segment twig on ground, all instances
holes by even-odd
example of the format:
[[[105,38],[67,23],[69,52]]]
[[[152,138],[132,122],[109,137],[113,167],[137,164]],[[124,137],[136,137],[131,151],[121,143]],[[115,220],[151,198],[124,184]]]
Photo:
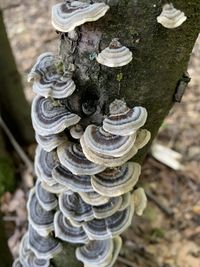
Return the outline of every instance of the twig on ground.
[[[31,161],[20,146],[17,142],[13,135],[10,131],[0,115],[0,125],[9,139],[11,143],[21,159],[25,164],[29,172],[34,173],[34,167],[32,162]]]
[[[174,212],[168,207],[167,207],[158,200],[150,191],[146,191],[146,194],[149,199],[150,200],[156,204],[158,208],[166,214],[166,215],[171,217],[174,216]]]
[[[119,255],[117,261],[131,267],[138,267],[130,261],[120,256]]]

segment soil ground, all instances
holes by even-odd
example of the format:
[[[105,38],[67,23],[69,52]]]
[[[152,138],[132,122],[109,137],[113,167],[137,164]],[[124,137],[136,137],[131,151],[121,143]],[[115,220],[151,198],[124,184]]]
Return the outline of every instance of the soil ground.
[[[188,71],[192,79],[181,103],[175,105],[161,128],[156,142],[160,143],[178,152],[182,155],[182,164],[185,168],[180,171],[175,171],[167,167],[154,159],[149,155],[145,162],[140,183],[155,197],[157,202],[162,204],[164,210],[159,208],[155,201],[149,201],[148,206],[142,218],[135,217],[132,226],[123,236],[124,241],[124,245],[119,258],[115,266],[122,267],[128,266],[139,267],[200,267],[200,199],[199,195],[200,191],[200,126],[199,122],[200,106],[200,37],[192,53]],[[19,0],[2,1],[2,6],[4,9],[4,15],[8,33],[18,66],[23,79],[26,97],[31,102],[33,95],[30,87],[26,81],[26,77],[37,56],[43,52],[50,51],[57,51],[59,45],[58,36],[52,29],[50,21],[50,11],[52,3],[57,1]],[[9,245],[14,256],[16,256],[20,239],[26,228],[26,200],[27,192],[22,184],[13,195],[6,193],[1,200],[1,208],[5,215],[4,220],[6,221],[7,231],[9,235]],[[31,177],[24,173],[22,175],[31,182]]]

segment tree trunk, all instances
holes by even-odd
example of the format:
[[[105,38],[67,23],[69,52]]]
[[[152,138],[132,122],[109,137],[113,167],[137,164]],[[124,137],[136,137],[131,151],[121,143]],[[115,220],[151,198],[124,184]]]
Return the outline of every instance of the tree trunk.
[[[30,108],[24,97],[23,89],[19,73],[18,72],[6,32],[3,20],[2,13],[0,9],[0,71],[0,111],[4,120],[9,128],[16,138],[21,144],[31,144],[34,140],[34,134],[31,123],[30,116]]]
[[[75,112],[80,112],[82,103],[87,102],[93,103],[100,108],[100,113],[107,114],[109,103],[116,98],[124,98],[130,107],[136,105],[140,105],[146,107],[148,111],[148,120],[145,127],[152,133],[152,141],[157,133],[160,126],[174,103],[174,97],[179,87],[180,81],[187,83],[183,75],[186,71],[191,52],[199,32],[200,22],[200,4],[199,0],[190,1],[180,0],[173,1],[175,7],[185,12],[188,19],[178,28],[169,30],[158,24],[156,18],[161,13],[162,5],[167,1],[153,0],[155,1],[139,0],[111,0],[107,2],[111,7],[105,17],[94,23],[89,23],[84,25],[78,29],[79,33],[78,47],[75,52],[75,62],[76,66],[75,81],[77,85],[78,91],[77,95],[71,97],[68,104],[73,107]],[[130,48],[133,53],[133,61],[125,67],[119,68],[109,68],[98,64],[95,59],[95,54],[107,47],[113,38],[119,38],[122,44]],[[63,267],[69,265],[75,267],[81,266],[77,261],[71,261],[71,255],[67,250],[59,257],[59,262],[56,258],[54,262],[57,267]],[[61,53],[64,59],[68,48],[67,38],[62,38],[61,43]],[[135,161],[142,162],[148,150],[148,145],[134,159]],[[100,116],[96,116],[90,121],[97,124],[101,122],[97,120]]]
[[[2,267],[11,267],[13,259],[11,253],[7,244],[7,240],[5,232],[4,225],[2,218],[2,214],[0,212],[0,238],[1,242],[0,249],[0,256],[1,260],[0,265]]]
[[[4,137],[0,129],[0,196],[5,192],[14,190],[15,185],[14,168],[13,163],[11,157],[7,151],[6,150],[4,139]]]

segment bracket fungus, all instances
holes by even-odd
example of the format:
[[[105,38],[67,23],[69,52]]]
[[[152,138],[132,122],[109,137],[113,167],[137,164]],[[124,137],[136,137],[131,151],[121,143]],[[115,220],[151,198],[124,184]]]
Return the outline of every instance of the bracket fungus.
[[[137,131],[137,133],[135,145],[138,148],[136,149],[140,149],[142,148],[149,142],[151,138],[151,134],[148,130],[144,129],[141,129]]]
[[[95,153],[100,154],[107,155],[105,156],[121,157],[128,153],[131,149],[131,148],[134,144],[136,138],[136,134],[134,132],[132,135],[126,136],[114,135],[107,132],[101,127],[100,127],[93,125],[89,125],[86,129],[83,136],[82,136],[80,141],[82,145],[85,149],[87,148]],[[87,154],[85,151],[84,152]]]
[[[120,157],[109,156],[107,155],[97,153],[87,147],[87,144],[82,140],[81,144],[83,151],[83,152],[88,160],[98,165],[104,166],[104,170],[106,168],[112,168],[123,165],[125,163],[129,160],[138,152],[138,149],[134,144],[131,148],[129,152]],[[98,174],[100,172],[99,170]]]
[[[22,266],[25,267],[49,267],[50,263],[48,259],[37,258],[31,249],[30,250],[29,243],[29,233],[27,232],[23,237],[21,241],[19,253],[19,260]]]
[[[37,133],[42,136],[45,136],[59,133],[65,130],[66,128],[76,124],[79,122],[80,118],[78,115],[74,114],[67,110],[68,109],[64,106],[56,106],[52,100],[48,98],[45,98],[40,96],[36,96],[33,101],[32,106],[32,112],[31,114],[33,126],[36,132]]]
[[[83,127],[81,125],[77,124],[76,125],[71,127],[70,130],[70,134],[72,138],[76,139],[80,139],[84,132]]]
[[[112,238],[119,235],[127,229],[131,224],[134,212],[134,205],[132,202],[126,209],[122,211],[118,211],[114,214],[111,216],[104,219],[94,219],[94,220],[83,223],[83,228],[87,234],[90,240],[102,240],[110,238]]]
[[[44,181],[51,186],[52,185],[56,184],[56,182],[53,178],[52,175],[52,171],[55,166],[56,166],[58,161],[57,154],[55,151],[47,152],[44,150],[39,146],[38,146],[36,150],[35,159],[35,171],[38,178],[42,181]]]
[[[87,203],[82,199],[80,195],[76,193],[71,193],[65,192],[59,195],[59,205],[60,209],[64,216],[66,216],[70,221],[77,222],[81,224],[85,221],[90,221],[94,219],[94,218],[99,219],[106,218],[114,214],[117,210],[121,208],[122,202],[122,197],[111,198],[107,203],[100,205],[96,205],[96,203],[94,200],[93,205]]]
[[[103,166],[101,166],[90,161],[86,158],[79,144],[72,144],[68,145],[63,145],[57,148],[58,157],[62,165],[66,168],[70,170],[73,174],[78,175],[92,175],[100,172],[104,170],[106,168]]]
[[[70,171],[64,167],[60,164],[59,163],[52,171],[52,175],[55,180],[62,185],[67,187],[71,190],[75,192],[89,192],[93,191],[93,189],[91,183],[91,177],[88,175],[75,175]]]
[[[57,183],[56,183],[52,185],[51,186],[46,183],[47,182],[42,181],[41,186],[47,191],[54,194],[59,194],[67,190],[69,189],[61,184]]]
[[[91,206],[83,201],[79,194],[75,193],[68,194],[70,193],[67,192],[63,192],[63,193],[59,195],[59,207],[64,216],[71,220],[79,222],[92,220],[94,217],[93,211]]]
[[[16,258],[14,262],[13,263],[12,267],[23,267],[22,263],[21,263],[19,258]]]
[[[54,218],[55,235],[60,239],[67,242],[77,244],[83,243],[87,243],[89,240],[87,236],[87,235],[82,227],[77,227],[73,226],[69,220],[59,211],[57,211]]]
[[[54,229],[53,219],[54,217],[54,212],[45,210],[40,204],[36,196],[35,191],[33,188],[30,192],[28,201],[27,205],[28,213],[28,218],[29,222],[34,229],[42,236],[48,236],[50,232],[52,232]]]
[[[81,197],[87,204],[94,205],[94,202],[96,206],[104,205],[105,204],[109,202],[110,198],[105,196],[103,196],[98,193],[94,191],[90,192],[79,192],[79,193]]]
[[[102,195],[104,195],[110,197],[114,197],[122,195],[132,190],[134,186],[137,182],[139,178],[141,171],[141,166],[137,163],[133,162],[129,162],[127,163],[126,163],[121,166],[114,168],[109,168],[104,171],[104,172],[97,174],[93,176],[91,182],[93,187],[95,191]]]
[[[96,21],[105,15],[109,8],[109,6],[104,3],[95,3],[91,4],[85,3],[78,1],[66,1],[66,3],[62,3],[54,5],[52,9],[52,24],[55,29],[61,32],[68,32],[73,31],[76,27],[88,22]]]
[[[27,77],[28,82],[33,82],[35,80],[40,79],[42,74],[48,72],[49,68],[50,70],[54,62],[54,54],[50,52],[47,52],[42,54],[37,58],[35,65],[32,68],[29,74],[28,75],[28,79]]]
[[[64,76],[63,77],[63,73],[59,73],[56,66],[56,61],[55,56],[51,53],[45,53],[38,57],[36,64],[33,67],[28,77],[28,81],[33,81],[33,91],[37,94],[44,97],[51,97],[56,99],[60,99],[69,97],[75,91],[76,87],[75,83],[74,82],[70,77]]]
[[[118,255],[120,251],[122,245],[122,241],[120,237],[118,236],[112,239],[99,240],[91,241],[87,244],[83,246],[76,249],[76,255],[77,259],[84,263],[84,266],[93,267],[99,266],[100,267],[112,267],[117,258]]]
[[[62,132],[62,133],[45,136],[42,136],[36,133],[35,136],[37,142],[45,151],[50,152],[55,149],[59,146],[66,142],[67,144],[68,140],[68,139],[65,133]]]
[[[38,201],[44,210],[50,211],[56,208],[57,206],[57,199],[55,194],[51,193],[43,188],[40,181],[37,179],[35,187],[36,198],[37,196]]]
[[[147,117],[147,112],[145,108],[143,107],[135,107],[131,109],[127,107],[125,102],[122,100],[115,100],[115,101],[111,103],[109,108],[110,112],[110,115],[104,119],[103,124],[103,126],[104,130],[112,134],[124,136],[128,136],[135,133],[135,132],[145,124]]]
[[[138,216],[142,216],[143,213],[147,205],[147,198],[145,192],[143,188],[139,188],[133,192],[133,200],[135,208],[135,212]]]
[[[121,44],[117,38],[114,38],[109,45],[109,47],[105,48],[97,57],[97,62],[108,67],[120,67],[124,66],[128,64],[132,61],[132,52],[126,47],[121,45]]]
[[[166,28],[171,29],[179,27],[182,23],[186,21],[187,17],[185,16],[184,12],[183,12],[179,10],[175,9],[172,3],[168,4],[165,4],[163,7],[162,13],[157,17],[157,22],[161,24],[162,24],[162,26]]]
[[[38,259],[39,258],[50,259],[54,257],[54,255],[55,255],[61,252],[62,247],[58,239],[55,238],[51,235],[46,236],[46,237],[39,235],[37,231],[30,225],[29,226],[29,241],[30,249],[34,252]]]
[[[76,257],[87,267],[113,267],[123,243],[119,235],[128,228],[131,223],[134,213],[141,216],[145,208],[147,200],[143,188],[134,189],[140,175],[141,167],[138,163],[129,161],[150,140],[151,134],[147,129],[141,129],[147,121],[147,110],[140,106],[129,108],[124,100],[117,99],[110,104],[109,114],[104,114],[96,100],[91,103],[86,99],[81,99],[79,110],[72,105],[77,105],[76,84],[76,75],[72,75],[76,68],[77,59],[74,55],[78,42],[79,35],[75,28],[87,22],[95,21],[104,16],[110,7],[103,2],[64,0],[65,2],[52,6],[52,23],[56,30],[64,33],[67,44],[64,55],[60,58],[50,52],[44,53],[38,57],[28,76],[28,81],[33,81],[33,91],[37,94],[32,103],[31,117],[38,145],[35,155],[35,170],[37,178],[35,186],[30,192],[27,205],[29,226],[28,231],[22,240],[18,259],[14,262],[13,267],[48,267],[52,258],[63,249],[61,245],[63,241],[79,245],[76,250]],[[97,60],[100,64],[110,67],[121,67],[130,63],[132,59],[132,52],[115,38],[108,47],[99,53]],[[172,10],[169,18],[178,24],[183,22],[184,13]],[[87,93],[81,98],[87,98]],[[76,113],[83,114],[82,118]],[[75,109],[80,111],[70,112]],[[65,99],[72,95],[71,99]],[[98,115],[97,120],[94,114]],[[80,247],[80,243],[85,245]]]

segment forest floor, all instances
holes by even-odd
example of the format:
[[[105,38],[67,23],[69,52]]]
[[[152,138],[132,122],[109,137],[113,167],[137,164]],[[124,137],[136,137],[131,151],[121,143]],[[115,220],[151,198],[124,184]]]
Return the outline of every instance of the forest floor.
[[[145,162],[140,182],[154,197],[154,201],[149,200],[147,208],[142,218],[135,217],[132,225],[123,236],[124,245],[115,267],[123,267],[127,266],[138,267],[200,267],[200,261],[200,138],[200,126],[199,122],[200,106],[200,38],[192,53],[188,71],[192,79],[181,103],[175,105],[161,128],[156,142],[161,144],[178,152],[182,155],[181,162],[183,166],[181,170],[176,171],[157,161],[150,154]],[[30,86],[26,83],[26,76],[38,55],[46,51],[57,51],[59,45],[57,35],[52,29],[50,21],[50,10],[53,0],[49,1],[45,0],[40,1],[36,0],[27,1],[23,0],[10,0],[3,3],[5,20],[8,33],[18,66],[23,78],[26,97],[30,102],[33,96]],[[5,214],[4,218],[9,236],[9,245],[14,256],[16,256],[21,235],[26,231],[26,206],[27,188],[32,184],[32,178],[25,171],[21,174],[25,178],[14,194],[6,193],[1,200],[1,209]],[[33,151],[33,147],[29,147],[29,151]]]

